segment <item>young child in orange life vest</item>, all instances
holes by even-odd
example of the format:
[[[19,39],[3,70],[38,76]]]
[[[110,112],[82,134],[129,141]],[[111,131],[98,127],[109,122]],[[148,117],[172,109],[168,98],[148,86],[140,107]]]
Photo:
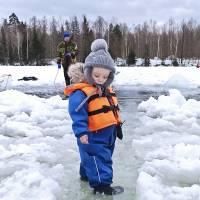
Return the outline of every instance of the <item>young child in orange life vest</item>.
[[[108,47],[106,41],[102,39],[96,39],[91,46],[91,52],[85,60],[84,66],[80,63],[70,66],[68,73],[72,83],[70,86],[66,87],[64,93],[69,96],[69,105],[68,110],[73,122],[72,123],[72,129],[77,139],[77,143],[79,148],[81,162],[80,163],[80,179],[83,181],[88,181],[90,186],[93,188],[94,193],[103,193],[109,195],[118,194],[119,188],[122,192],[123,188],[119,186],[111,186],[113,178],[112,159],[112,155],[114,150],[116,137],[122,139],[121,122],[119,114],[119,107],[116,95],[110,86],[114,78],[116,69],[113,60],[108,51]]]

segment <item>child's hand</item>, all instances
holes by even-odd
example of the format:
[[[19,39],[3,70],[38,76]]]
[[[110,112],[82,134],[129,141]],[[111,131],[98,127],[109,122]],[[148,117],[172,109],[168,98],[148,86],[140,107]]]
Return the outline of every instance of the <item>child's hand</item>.
[[[88,136],[86,135],[84,135],[80,137],[80,140],[82,144],[88,144]]]

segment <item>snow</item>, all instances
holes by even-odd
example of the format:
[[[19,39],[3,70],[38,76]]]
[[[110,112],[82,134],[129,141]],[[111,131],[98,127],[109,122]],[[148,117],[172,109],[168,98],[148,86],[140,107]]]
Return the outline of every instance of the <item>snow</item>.
[[[162,62],[162,60],[157,57],[153,58],[155,59],[150,59],[150,66],[160,66]]]
[[[165,84],[165,86],[171,88],[169,87],[174,88],[194,88],[198,85],[193,84],[190,80],[189,78],[189,80],[183,76],[178,74],[174,74]]]
[[[68,100],[63,101],[61,97],[57,95],[51,97],[47,99],[26,94],[13,88],[20,85],[25,87],[50,86],[57,84],[64,89],[64,82],[63,73],[57,70],[56,66],[29,67],[25,66],[16,67],[10,66],[0,66],[0,77],[3,79],[0,82],[0,153],[0,194],[1,200],[50,200],[61,199],[62,187],[63,180],[65,176],[65,167],[62,161],[63,157],[60,153],[62,151],[69,163],[70,159],[79,160],[76,142],[71,129],[71,120],[67,111]],[[200,70],[194,67],[185,68],[181,67],[117,67],[118,72],[114,84],[117,87],[122,85],[153,87],[159,86],[164,88],[168,91],[166,95],[161,95],[157,98],[151,97],[147,100],[142,102],[138,105],[138,110],[140,117],[140,123],[134,130],[134,138],[131,144],[135,152],[132,156],[142,161],[138,169],[138,175],[136,185],[136,195],[138,200],[192,200],[200,199],[200,102],[194,99],[186,99],[182,93],[181,89],[192,90],[197,90],[200,85]],[[39,79],[36,81],[17,81],[24,76],[34,76]],[[6,74],[11,74],[8,82]],[[74,168],[78,171],[78,166],[71,166]],[[70,182],[70,177],[64,180]]]
[[[194,67],[122,67],[120,68],[118,67],[117,71],[120,72],[117,76],[115,80],[115,84],[118,85],[138,85],[136,86],[145,85],[151,86],[156,85],[160,85],[169,84],[170,81],[170,86],[175,86],[176,82],[179,82],[182,87],[184,86],[184,87],[188,88],[188,87],[184,82],[183,80],[187,80],[187,83],[189,83],[189,86],[198,87],[200,84],[200,71],[198,68]]]
[[[175,86],[177,82],[183,87],[188,87],[193,86],[191,87],[196,87],[200,85],[200,70],[195,67],[117,67],[117,71],[118,73],[115,79],[115,85],[149,85],[147,86],[158,85],[169,84],[170,87]],[[4,89],[4,85],[8,78],[9,80],[10,87],[15,86],[25,85],[31,86],[52,85],[57,84],[64,85],[64,81],[63,72],[61,68],[58,72],[56,65],[52,65],[50,66],[0,66],[0,89]],[[33,76],[39,79],[36,81],[17,81],[26,76]],[[12,75],[9,78],[5,75]],[[184,83],[186,80],[189,86]]]
[[[67,103],[57,96],[47,99],[40,98],[36,96],[31,96],[15,90],[7,90],[0,93],[0,145],[0,175],[1,179],[0,188],[0,192],[1,200],[7,200],[16,199],[14,200],[43,199],[48,200],[59,199],[59,195],[61,191],[60,185],[59,183],[64,174],[63,165],[60,164],[59,157],[56,153],[55,145],[60,138],[67,143],[66,139],[68,138],[70,142],[68,151],[70,150],[70,146],[74,139],[72,136],[71,121],[66,111]]]
[[[11,88],[11,85],[14,86],[24,85],[24,81],[18,81],[18,79],[20,79],[24,77],[33,77],[31,76],[38,78],[38,80],[36,81],[26,81],[26,85],[30,86],[37,86],[53,84],[54,82],[57,71],[58,71],[57,66],[51,66],[53,65],[49,66],[0,66],[0,73],[1,77],[9,74],[12,76],[9,78],[10,86]],[[61,72],[62,70],[60,69],[57,77],[56,78],[56,82],[60,83],[64,83],[63,72]],[[4,82],[6,81],[5,78],[4,76]],[[2,78],[0,79],[1,81],[2,79]]]
[[[144,133],[138,138],[133,141],[133,145],[136,150],[136,154],[139,158],[145,160],[139,170],[139,174],[137,182],[137,188],[136,188],[138,199],[170,199],[177,200],[200,199],[200,127],[199,123],[200,111],[200,102],[193,99],[186,100],[179,91],[175,89],[171,89],[168,96],[161,95],[158,99],[151,98],[148,100],[143,102],[138,106],[138,110],[143,113],[141,120],[142,125],[135,130],[137,132]],[[147,191],[144,193],[141,191]]]

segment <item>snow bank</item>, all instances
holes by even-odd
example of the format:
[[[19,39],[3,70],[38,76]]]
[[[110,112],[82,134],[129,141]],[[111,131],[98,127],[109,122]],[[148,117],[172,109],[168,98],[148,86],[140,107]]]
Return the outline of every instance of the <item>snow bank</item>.
[[[61,184],[64,174],[64,167],[60,161],[59,148],[64,149],[62,146],[68,146],[68,151],[70,151],[73,142],[71,132],[71,121],[66,111],[67,107],[67,101],[63,101],[58,95],[48,99],[44,99],[34,96],[27,95],[14,90],[7,90],[9,91],[0,92],[0,149],[0,175],[1,179],[0,186],[0,194],[1,200],[30,200],[34,199],[41,200],[53,200],[60,199],[61,190],[62,190]]]
[[[167,96],[161,95],[157,100],[152,97],[148,100],[143,102],[138,106],[138,110],[143,113],[141,120],[141,126],[137,127],[135,131],[137,135],[141,135],[138,138],[133,140],[133,145],[137,157],[143,160],[143,165],[138,169],[139,174],[136,188],[137,198],[141,200],[171,200],[177,200],[200,199],[200,123],[199,119],[200,115],[200,102],[192,99],[186,100],[178,90],[174,89],[169,91],[169,95]]]

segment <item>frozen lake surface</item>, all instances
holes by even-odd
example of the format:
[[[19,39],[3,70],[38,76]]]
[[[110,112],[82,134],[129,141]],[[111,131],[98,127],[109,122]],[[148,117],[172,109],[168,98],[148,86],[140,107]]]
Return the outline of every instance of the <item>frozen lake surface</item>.
[[[59,160],[57,162],[61,163],[64,167],[64,172],[61,184],[62,188],[60,200],[74,199],[79,200],[88,199],[86,200],[103,199],[116,199],[114,200],[123,199],[135,199],[135,192],[136,182],[138,175],[138,169],[141,165],[143,161],[133,154],[135,153],[132,143],[133,139],[137,139],[139,135],[134,131],[136,128],[141,126],[139,119],[141,114],[137,110],[138,104],[152,96],[155,98],[163,94],[166,95],[168,92],[166,88],[158,87],[148,87],[124,86],[120,85],[115,88],[118,96],[121,110],[122,117],[125,122],[123,128],[124,137],[122,141],[117,140],[116,145],[115,151],[113,156],[113,160],[114,176],[113,185],[120,185],[125,188],[125,192],[117,196],[112,197],[104,196],[104,197],[92,194],[92,190],[88,186],[88,184],[79,180],[78,169],[79,171],[79,156],[75,140],[73,134],[69,135],[65,138],[54,138],[58,141],[52,143],[53,149],[54,149]],[[43,98],[48,98],[58,94],[63,98],[62,89],[57,85],[56,87],[47,85],[31,87],[22,85],[23,86],[17,86],[13,89],[16,89],[30,95],[36,95]],[[200,98],[198,89],[192,91],[183,89],[182,92],[186,98],[193,98],[199,100]],[[73,140],[75,141],[72,143],[67,140]],[[70,145],[70,147],[66,145]]]
[[[125,192],[119,196],[111,197],[94,196],[87,183],[79,181],[79,155],[75,138],[71,129],[71,120],[67,111],[68,100],[63,98],[64,80],[61,71],[57,74],[58,70],[55,66],[42,67],[30,66],[2,66],[0,71],[2,75],[0,81],[0,156],[0,195],[2,200],[30,200],[34,199],[43,200],[61,200],[76,199],[80,200],[103,199],[117,199],[124,200],[128,199],[149,200],[161,199],[186,200],[193,200],[200,199],[200,103],[200,70],[193,67],[167,67],[131,68],[127,67],[119,68],[113,85],[118,94],[122,117],[125,122],[123,127],[124,137],[123,141],[117,140],[115,151],[113,156],[114,180],[113,185],[120,185],[125,188]],[[36,76],[38,81],[17,81],[25,76]]]

